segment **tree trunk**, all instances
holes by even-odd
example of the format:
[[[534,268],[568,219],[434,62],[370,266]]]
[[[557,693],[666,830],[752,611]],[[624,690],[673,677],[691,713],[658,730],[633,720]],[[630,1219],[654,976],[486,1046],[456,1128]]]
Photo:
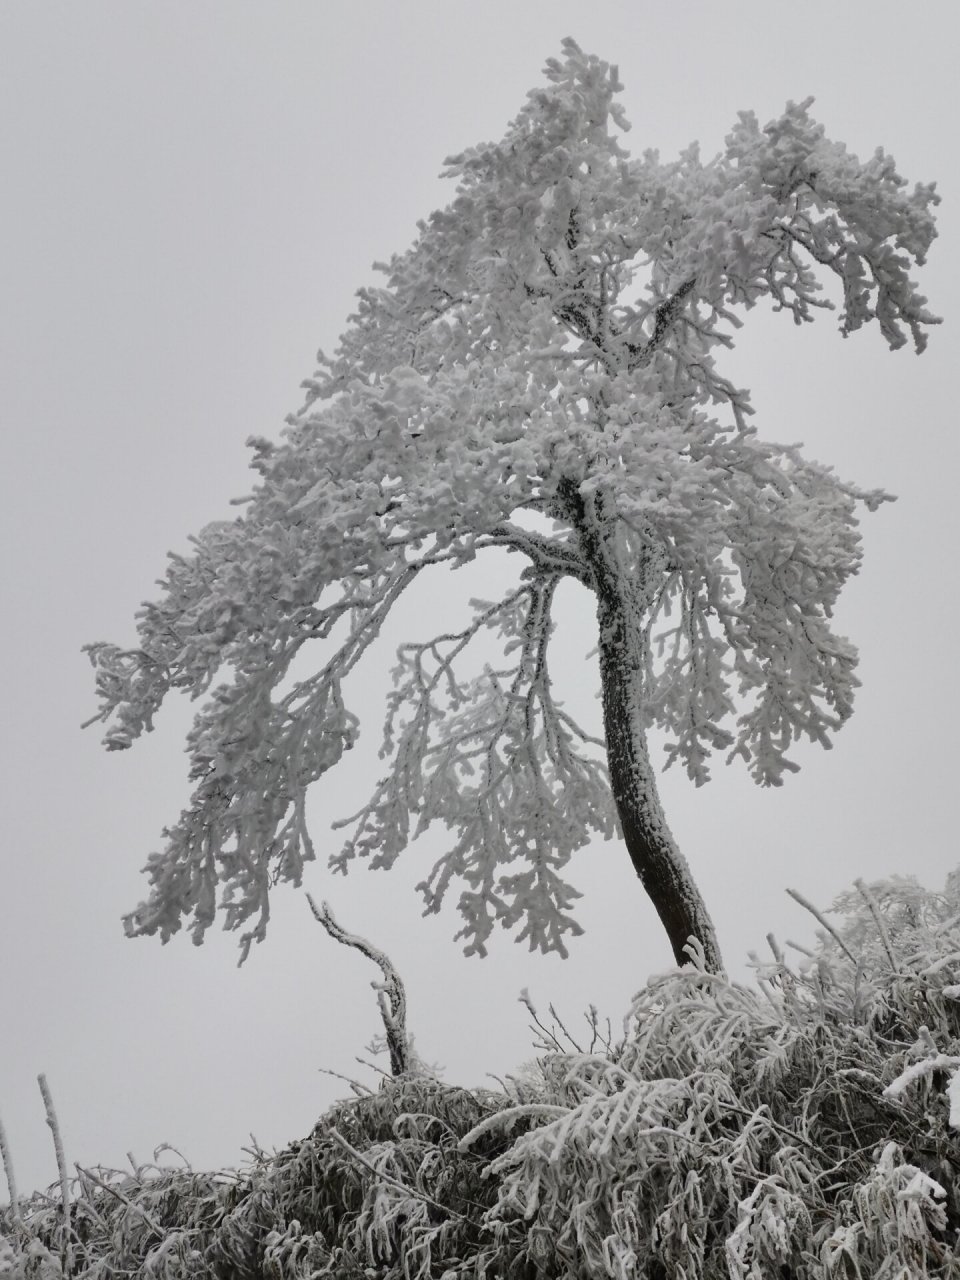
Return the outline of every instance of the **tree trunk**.
[[[712,921],[687,864],[668,827],[659,796],[642,721],[643,689],[642,636],[628,634],[629,626],[636,626],[623,599],[609,599],[601,588],[598,592],[599,650],[603,709],[609,773],[627,850],[636,871],[663,924],[678,964],[689,963],[689,956],[683,949],[692,935],[702,944],[707,967],[713,972],[722,972],[723,964]]]
[[[601,685],[609,775],[627,850],[637,874],[666,931],[677,963],[683,965],[691,959],[684,949],[692,935],[701,943],[708,970],[722,972],[722,958],[712,921],[687,864],[667,825],[651,764],[643,721],[645,671],[648,640],[643,628],[644,616],[655,600],[666,569],[666,556],[652,537],[648,552],[631,558],[629,570],[621,562],[617,544],[616,520],[606,516],[602,494],[593,494],[590,512],[576,485],[569,481],[558,488],[566,517],[572,521],[597,599]]]

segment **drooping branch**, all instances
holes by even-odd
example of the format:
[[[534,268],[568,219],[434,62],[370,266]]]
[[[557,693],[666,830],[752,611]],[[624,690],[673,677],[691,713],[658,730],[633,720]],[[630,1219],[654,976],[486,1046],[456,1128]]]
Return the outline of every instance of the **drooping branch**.
[[[546,660],[555,577],[529,580],[497,604],[477,605],[477,615],[465,630],[400,648],[396,688],[390,699],[384,746],[392,755],[392,767],[361,812],[336,826],[354,825],[353,835],[330,866],[343,871],[354,856],[370,856],[374,867],[390,866],[409,840],[437,820],[458,834],[456,845],[440,859],[420,888],[429,910],[438,911],[453,877],[463,877],[471,888],[459,898],[468,952],[482,953],[496,919],[507,925],[526,919],[520,934],[534,947],[564,951],[563,933],[578,930],[567,911],[576,892],[558,873],[591,829],[610,836],[614,821],[604,765],[584,748],[602,748],[553,700]],[[514,666],[486,669],[477,678],[465,679],[454,667],[472,641],[485,629],[496,629],[518,656]],[[531,866],[527,871],[496,876],[497,868],[521,855]],[[416,831],[410,832],[410,813],[417,814]]]
[[[233,684],[221,686],[197,718],[188,738],[196,787],[189,805],[166,834],[166,849],[151,856],[147,868],[152,895],[123,919],[128,937],[159,933],[164,940],[179,930],[183,915],[193,912],[192,934],[198,942],[215,917],[218,883],[225,882],[226,927],[235,929],[256,914],[256,923],[241,936],[241,964],[253,942],[263,939],[269,919],[269,890],[279,878],[300,884],[304,863],[314,855],[306,832],[303,805],[306,788],[341,759],[356,737],[357,722],[343,700],[342,683],[375,640],[398,599],[415,578],[421,565],[405,566],[365,592],[350,593],[350,632],[318,672],[297,684],[277,702],[271,696],[286,667],[261,663],[237,672]]]

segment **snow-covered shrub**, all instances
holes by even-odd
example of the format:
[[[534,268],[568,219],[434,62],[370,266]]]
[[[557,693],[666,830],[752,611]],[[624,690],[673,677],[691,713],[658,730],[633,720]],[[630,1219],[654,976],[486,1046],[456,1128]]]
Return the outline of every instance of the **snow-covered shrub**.
[[[459,1089],[422,1075],[406,1075],[329,1110],[306,1139],[271,1157],[259,1151],[240,1174],[151,1171],[82,1174],[72,1190],[74,1276],[215,1277],[219,1280],[374,1277],[384,1280],[559,1277],[676,1280],[867,1280],[874,1277],[960,1277],[960,1144],[960,872],[937,894],[903,878],[857,888],[837,901],[840,918],[791,964],[773,938],[770,962],[756,961],[756,984],[741,985],[709,971],[697,954],[692,964],[653,979],[635,996],[621,1040],[594,1051],[550,1052],[497,1091]],[[0,1213],[0,1275],[6,1280],[58,1275],[63,1242],[58,1202],[37,1196],[23,1205],[17,1234],[9,1210]]]

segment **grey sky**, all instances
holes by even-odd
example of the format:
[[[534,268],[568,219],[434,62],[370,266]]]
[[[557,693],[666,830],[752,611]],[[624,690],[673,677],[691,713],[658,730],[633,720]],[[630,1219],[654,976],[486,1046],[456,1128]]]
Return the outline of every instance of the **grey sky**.
[[[667,814],[712,909],[729,964],[738,972],[767,932],[809,939],[812,924],[782,893],[789,884],[824,906],[855,877],[911,873],[935,887],[955,864],[957,660],[954,327],[960,312],[955,5],[887,2],[682,4],[529,2],[291,3],[3,2],[0,6],[0,423],[3,433],[3,846],[0,856],[0,1103],[23,1191],[56,1176],[35,1074],[48,1073],[71,1161],[116,1164],[170,1141],[201,1167],[236,1163],[250,1130],[269,1148],[302,1135],[343,1087],[316,1069],[360,1073],[352,1058],[379,1028],[369,966],[327,940],[293,890],[277,896],[270,938],[238,972],[235,937],[213,932],[204,947],[124,940],[118,918],[144,895],[140,866],[188,795],[181,744],[192,708],[166,709],[156,733],[129,753],[109,755],[78,725],[96,709],[83,642],[132,639],[132,614],[164,567],[164,555],[249,489],[245,437],[278,431],[319,346],[332,347],[372,262],[408,246],[418,220],[453,194],[436,176],[445,155],[501,133],[565,34],[620,66],[634,152],[652,146],[671,156],[696,137],[711,155],[743,107],[767,119],[810,93],[828,133],[864,156],[881,143],[911,181],[939,181],[941,235],[923,279],[934,310],[948,318],[924,357],[888,352],[872,329],[843,343],[830,316],[800,331],[782,316],[752,315],[726,372],[752,388],[761,435],[792,442],[866,486],[885,485],[901,498],[866,520],[866,568],[843,602],[841,622],[863,651],[858,711],[831,753],[803,752],[803,771],[780,791],[761,792],[734,766],[700,792],[672,773],[662,783]],[[311,806],[320,859],[306,886],[390,954],[406,979],[419,1050],[468,1085],[532,1056],[520,988],[577,1022],[590,1000],[616,1020],[646,975],[669,964],[669,948],[620,848],[599,844],[575,864],[585,934],[567,961],[530,955],[502,934],[487,961],[465,961],[454,942],[455,910],[423,922],[414,890],[430,854],[416,850],[394,871],[329,880],[327,819],[351,813],[376,775],[382,692],[399,626],[363,677],[364,746]],[[571,594],[563,676],[572,702],[591,708],[591,618],[584,598]],[[451,591],[483,595],[483,582],[430,584],[406,615],[416,629]]]

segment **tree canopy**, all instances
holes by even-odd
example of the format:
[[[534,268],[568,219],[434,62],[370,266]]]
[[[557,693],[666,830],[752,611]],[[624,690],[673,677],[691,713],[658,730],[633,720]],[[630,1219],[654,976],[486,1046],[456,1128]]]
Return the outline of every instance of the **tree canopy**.
[[[668,756],[702,784],[714,750],[743,760],[758,783],[779,785],[799,737],[825,744],[852,712],[857,651],[830,626],[834,602],[861,560],[858,514],[889,496],[848,483],[795,448],[764,441],[752,426],[750,398],[717,368],[745,312],[764,299],[799,325],[832,306],[822,282],[833,278],[842,294],[838,321],[845,337],[874,321],[888,346],[923,349],[932,316],[910,275],[935,238],[933,185],[908,187],[884,151],[861,163],[794,102],[767,127],[743,111],[715,159],[703,161],[694,145],[672,162],[651,151],[630,159],[617,138],[626,129],[616,69],[567,42],[502,138],[448,159],[445,173],[457,183],[454,201],[422,222],[412,248],[383,265],[384,287],[364,290],[339,345],[306,383],[307,400],[278,441],[250,440],[258,483],[237,519],[204,527],[189,557],[172,556],[160,597],[140,611],[136,648],[90,645],[108,748],[126,748],[146,729],[172,688],[205,698],[188,739],[195,793],[147,865],[151,895],[126,919],[129,933],[171,936],[188,916],[198,942],[222,905],[226,928],[241,929],[244,952],[267,930],[270,886],[300,879],[313,851],[304,813],[307,790],[355,741],[359,726],[343,688],[407,588],[428,568],[464,565],[493,547],[517,552],[519,573],[496,601],[477,602],[468,625],[401,645],[383,744],[390,763],[332,865],[343,871],[358,856],[389,868],[413,836],[437,821],[452,831],[450,847],[420,887],[431,912],[458,881],[466,950],[482,954],[497,920],[539,949],[563,950],[577,891],[564,878],[572,854],[594,837],[619,833],[681,961],[691,935],[711,969],[721,961],[709,916],[662,814],[645,735],[652,725],[666,732]],[[554,592],[569,577],[595,595],[605,737],[595,740],[556,699],[548,662]],[[502,641],[503,661],[465,677],[457,660],[482,635]],[[316,643],[314,674],[289,678],[292,662]]]

